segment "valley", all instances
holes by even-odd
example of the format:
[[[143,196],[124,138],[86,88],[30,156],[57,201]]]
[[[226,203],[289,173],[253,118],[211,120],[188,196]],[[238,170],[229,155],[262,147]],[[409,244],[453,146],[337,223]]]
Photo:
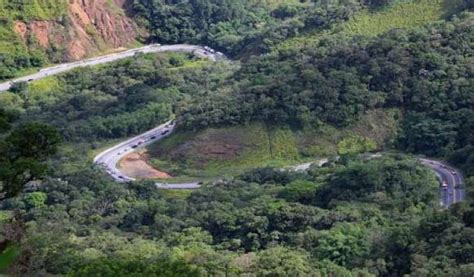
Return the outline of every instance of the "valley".
[[[471,0],[442,1],[368,0],[337,1],[251,0],[154,1],[146,0],[56,0],[0,1],[0,117],[0,273],[15,276],[403,276],[469,276],[473,275],[474,112],[473,73],[474,6]]]

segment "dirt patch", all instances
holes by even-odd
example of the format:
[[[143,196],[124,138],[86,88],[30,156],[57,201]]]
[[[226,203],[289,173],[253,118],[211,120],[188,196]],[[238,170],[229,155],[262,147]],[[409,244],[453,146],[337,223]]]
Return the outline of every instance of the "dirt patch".
[[[120,0],[111,1],[107,0],[69,0],[68,13],[67,18],[60,20],[54,20],[44,21],[34,20],[26,22],[20,21],[16,21],[13,26],[14,31],[26,42],[30,36],[35,37],[41,47],[46,48],[53,46],[63,49],[64,53],[63,57],[64,61],[78,60],[91,55],[111,49],[127,46],[135,42],[137,38],[147,36],[146,32],[140,29],[134,21],[126,15],[126,1]]]
[[[227,130],[211,129],[206,132],[198,135],[191,140],[186,141],[175,148],[169,153],[165,155],[175,161],[186,160],[190,161],[195,166],[199,168],[207,165],[211,161],[228,161],[236,159],[246,148],[251,146],[245,144],[245,140],[242,138],[240,133],[232,132],[228,132]],[[161,156],[162,153],[152,153],[153,156]]]
[[[46,21],[36,21],[32,23],[31,23],[29,27],[30,27],[32,33],[33,32],[34,33],[37,40],[39,44],[43,47],[47,47],[49,44],[49,35],[50,23]]]
[[[14,22],[14,31],[24,40],[26,40],[27,30],[28,32],[27,25],[23,22],[19,21],[15,21],[17,22]]]
[[[120,160],[119,165],[121,170],[125,175],[139,179],[168,179],[173,177],[168,174],[158,170],[154,168],[147,163],[148,157],[147,153],[138,153],[134,152],[125,156],[125,157]]]

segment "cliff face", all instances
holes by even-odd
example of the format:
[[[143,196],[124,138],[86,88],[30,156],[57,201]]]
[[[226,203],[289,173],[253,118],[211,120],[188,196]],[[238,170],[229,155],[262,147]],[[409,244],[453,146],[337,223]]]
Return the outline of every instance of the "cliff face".
[[[68,0],[68,14],[61,19],[53,21],[32,21],[28,22],[16,21],[14,25],[14,30],[25,42],[34,37],[38,46],[45,48],[53,47],[62,50],[62,60],[75,60],[80,59],[97,52],[109,49],[122,47],[131,44],[140,36],[145,35],[130,18],[126,16],[125,9],[125,0]]]

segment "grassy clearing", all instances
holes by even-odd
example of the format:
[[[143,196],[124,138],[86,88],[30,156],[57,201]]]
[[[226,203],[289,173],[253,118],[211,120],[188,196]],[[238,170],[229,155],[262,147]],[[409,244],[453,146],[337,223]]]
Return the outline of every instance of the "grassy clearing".
[[[375,36],[383,33],[395,28],[408,29],[413,29],[444,18],[449,15],[455,10],[461,0],[415,0],[411,1],[401,1],[380,10],[362,10],[354,15],[353,18],[346,22],[334,26],[332,30],[306,34],[302,36],[296,37],[283,42],[274,49],[290,49],[296,46],[312,45],[318,42],[320,38],[327,36],[354,36],[358,35],[363,36]]]
[[[0,0],[0,17],[5,18],[16,20],[50,20],[59,18],[67,13],[68,0],[36,0],[22,1]]]
[[[195,177],[204,178],[211,178],[215,176],[232,176],[254,167],[282,167],[338,154],[365,152],[384,148],[391,143],[391,139],[395,136],[398,124],[399,114],[397,110],[376,110],[364,115],[359,122],[350,128],[340,129],[329,126],[324,126],[317,130],[292,130],[287,126],[267,126],[261,123],[255,123],[245,126],[238,126],[215,129],[209,129],[196,133],[186,132],[176,133],[163,141],[150,146],[148,150],[151,156],[151,164],[157,168],[185,180]]]
[[[423,0],[417,0],[419,1],[401,2],[381,10],[373,12],[366,10],[360,12],[351,20],[342,24],[340,27],[345,34],[352,35],[375,36],[395,28],[412,29],[443,18],[445,11],[445,6],[443,1]]]

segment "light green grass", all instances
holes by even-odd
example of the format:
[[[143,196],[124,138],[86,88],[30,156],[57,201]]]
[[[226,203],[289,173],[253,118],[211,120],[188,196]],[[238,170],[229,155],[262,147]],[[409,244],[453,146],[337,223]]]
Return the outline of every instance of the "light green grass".
[[[59,80],[56,76],[51,76],[46,78],[42,79],[29,83],[28,94],[29,100],[31,104],[39,103],[46,104],[52,104],[56,102],[62,94],[60,90],[60,85]]]
[[[386,145],[391,143],[391,139],[395,136],[398,125],[399,113],[394,110],[376,110],[367,113],[352,127],[340,129],[326,125],[318,129],[292,130],[287,126],[267,126],[261,123],[253,123],[249,125],[204,130],[198,133],[186,132],[177,133],[164,140],[150,146],[149,151],[152,157],[151,164],[161,170],[172,174],[182,180],[191,180],[196,177],[203,178],[211,178],[215,176],[233,176],[251,168],[262,167],[284,167],[335,155],[339,153],[355,153],[383,149]],[[224,154],[233,151],[237,154],[229,156]],[[169,180],[170,184],[177,180]]]
[[[156,152],[157,147],[159,152],[170,153],[179,147],[182,149],[184,144],[188,142],[197,142],[198,144],[193,145],[189,151],[183,159],[176,163],[166,158],[152,159],[152,164],[161,169],[179,173],[180,175],[201,177],[220,176],[231,176],[244,170],[256,167],[273,166],[283,166],[300,160],[296,144],[296,140],[293,133],[287,127],[274,127],[270,128],[260,123],[256,123],[246,126],[240,126],[217,129],[210,129],[203,131],[196,135],[189,133],[179,133],[169,138],[150,147],[152,152]],[[234,157],[216,157],[211,154],[206,157],[201,156],[200,148],[204,143],[211,147],[214,145],[220,145],[217,149],[222,148],[221,140],[224,136],[227,139],[224,145],[228,143],[238,148]],[[217,151],[227,151],[222,149]]]
[[[405,29],[413,29],[444,18],[452,13],[457,7],[460,0],[414,0],[412,1],[404,0],[379,10],[369,10],[365,9],[358,12],[348,21],[336,25],[330,30],[308,33],[301,36],[289,39],[276,46],[275,50],[291,49],[298,46],[306,46],[316,44],[320,38],[330,36],[353,36],[357,35],[366,36],[375,36],[396,28]]]
[[[7,18],[15,20],[48,20],[57,19],[62,16],[67,14],[68,0],[34,0],[22,1],[0,0],[0,17]]]
[[[351,35],[375,36],[395,28],[410,29],[415,28],[440,19],[442,18],[445,12],[444,8],[445,6],[443,1],[439,0],[416,0],[418,1],[403,2],[395,4],[382,10],[373,12],[366,10],[364,10],[355,15],[354,18],[347,22],[343,23],[340,27],[344,33]]]

